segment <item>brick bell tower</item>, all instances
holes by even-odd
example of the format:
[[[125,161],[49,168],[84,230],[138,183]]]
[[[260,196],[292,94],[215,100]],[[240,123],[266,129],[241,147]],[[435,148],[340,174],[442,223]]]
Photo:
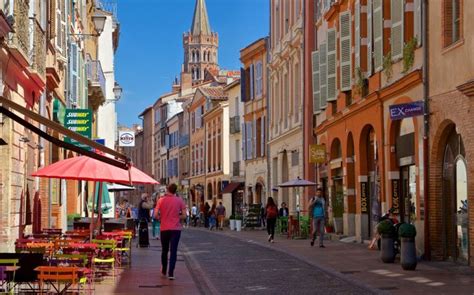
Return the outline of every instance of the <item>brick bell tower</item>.
[[[206,70],[212,74],[217,75],[219,70],[218,61],[218,34],[211,31],[206,7],[205,0],[196,0],[196,2],[193,19],[190,32],[184,33],[183,38],[184,56],[183,71],[191,75],[193,84],[198,84],[204,81]]]

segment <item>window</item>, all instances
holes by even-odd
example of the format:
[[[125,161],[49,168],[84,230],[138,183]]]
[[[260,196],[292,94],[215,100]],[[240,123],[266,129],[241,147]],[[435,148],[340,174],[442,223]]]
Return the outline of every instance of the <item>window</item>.
[[[236,140],[235,143],[235,161],[240,161],[240,153],[241,145],[239,140]]]
[[[461,0],[444,0],[444,46],[446,47],[460,40],[461,36]]]
[[[300,75],[300,68],[298,62],[294,67],[294,85],[295,89],[294,98],[294,119],[295,123],[300,121],[299,120],[299,112],[301,84]]]
[[[258,61],[256,65],[255,85],[255,90],[256,98],[261,98],[263,93],[263,66],[261,61]]]
[[[256,122],[256,156],[258,157],[262,156],[262,118],[258,118]]]

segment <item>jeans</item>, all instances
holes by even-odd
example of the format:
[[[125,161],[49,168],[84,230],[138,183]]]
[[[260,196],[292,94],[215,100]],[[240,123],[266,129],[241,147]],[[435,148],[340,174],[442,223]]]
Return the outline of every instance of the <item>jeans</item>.
[[[161,257],[162,263],[162,274],[166,274],[168,267],[168,252],[171,251],[169,261],[169,270],[168,274],[170,277],[174,276],[174,271],[177,259],[177,251],[180,238],[181,234],[181,230],[169,230],[165,231],[161,231],[161,237],[162,253]]]
[[[152,222],[152,236],[155,237],[158,235],[159,235],[160,231],[160,221],[158,220],[153,219]]]
[[[276,223],[276,218],[267,218],[267,233],[271,236],[271,240],[275,239],[274,238],[275,229]]]
[[[318,230],[319,232],[319,245],[323,245],[324,236],[325,228],[325,218],[323,217],[313,217],[312,222],[312,230],[313,242],[316,238],[316,234]]]

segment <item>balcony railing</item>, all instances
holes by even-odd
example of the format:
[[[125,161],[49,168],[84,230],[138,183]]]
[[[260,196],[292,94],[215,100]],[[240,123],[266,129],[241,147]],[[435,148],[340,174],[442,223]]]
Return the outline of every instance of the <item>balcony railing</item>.
[[[189,139],[190,141],[189,135],[180,135],[179,140],[179,147],[183,147],[189,145]]]
[[[235,116],[230,118],[230,134],[240,133],[240,118],[239,116]]]
[[[29,53],[29,58],[31,62],[31,68],[36,71],[42,76],[45,77],[45,65],[46,61],[45,48],[45,32],[44,32],[36,18],[30,18],[30,36],[33,36],[32,46]]]
[[[235,161],[237,162],[233,162],[233,177],[237,177],[240,176],[240,170],[241,162],[239,161]]]
[[[29,35],[29,1],[27,0],[14,0],[13,17],[14,18],[13,27],[14,33],[10,34],[9,42],[9,46],[17,47],[21,52],[26,59],[29,55],[29,42],[30,44]]]
[[[87,58],[87,78],[90,83],[91,87],[96,87],[100,88],[105,99],[105,77],[101,64],[99,60],[92,60],[89,55]]]

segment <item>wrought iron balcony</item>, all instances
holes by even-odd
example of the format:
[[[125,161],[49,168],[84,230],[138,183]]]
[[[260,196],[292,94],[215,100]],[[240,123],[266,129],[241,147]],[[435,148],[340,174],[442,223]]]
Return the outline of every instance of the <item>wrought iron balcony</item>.
[[[240,133],[240,118],[239,116],[235,116],[230,118],[230,134]]]
[[[87,67],[86,65],[88,83],[89,89],[89,99],[93,107],[95,108],[102,104],[105,100],[106,95],[105,84],[105,76],[103,72],[101,64],[99,60],[92,60],[88,54],[87,59]]]
[[[41,27],[37,19],[32,17],[29,21],[30,21],[30,36],[33,36],[33,40],[32,45],[29,52],[29,57],[31,64],[31,68],[35,71],[44,79],[46,71],[45,67],[46,62],[45,47],[45,33]]]
[[[237,177],[240,176],[240,170],[241,162],[239,161],[235,161],[237,162],[233,162],[233,171],[232,175],[233,177]]]
[[[12,53],[23,66],[28,66],[30,62],[28,59],[29,57],[29,46],[30,42],[29,29],[29,0],[14,0],[13,15],[13,27],[14,33],[11,33],[9,37],[8,44],[12,51]]]

